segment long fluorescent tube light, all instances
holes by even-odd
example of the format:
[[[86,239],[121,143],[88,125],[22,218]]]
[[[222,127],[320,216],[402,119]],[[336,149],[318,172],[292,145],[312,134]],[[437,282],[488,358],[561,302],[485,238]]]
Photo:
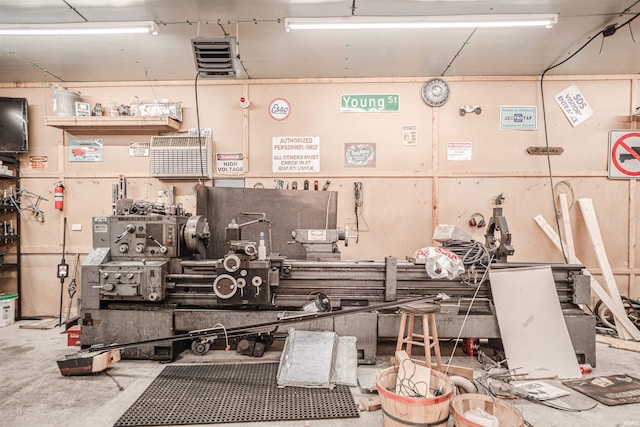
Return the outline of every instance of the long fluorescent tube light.
[[[0,35],[82,35],[105,34],[158,34],[158,25],[153,21],[133,21],[131,22],[89,22],[69,23],[47,24],[0,24]]]
[[[355,29],[418,29],[422,28],[431,29],[460,28],[487,28],[541,26],[550,27],[558,22],[558,14],[487,14],[483,15],[458,15],[436,16],[393,16],[389,17],[365,16],[333,17],[289,18],[285,18],[285,31],[296,30]]]

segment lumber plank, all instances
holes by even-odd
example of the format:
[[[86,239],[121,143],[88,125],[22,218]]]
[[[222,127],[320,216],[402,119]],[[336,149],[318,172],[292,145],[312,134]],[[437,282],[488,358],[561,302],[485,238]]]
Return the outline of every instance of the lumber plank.
[[[602,335],[596,335],[596,342],[607,344],[611,347],[619,349],[627,350],[636,352],[640,352],[640,342],[636,341],[629,341],[623,340],[613,337]]]
[[[590,238],[601,270],[603,279],[609,294],[618,310],[616,311],[624,312],[624,308],[621,299],[620,293],[616,283],[614,275],[606,253],[602,236],[598,223],[593,203],[591,199],[581,198],[578,202]],[[622,339],[630,339],[632,336],[626,327],[618,331]]]
[[[617,306],[604,288],[600,284],[590,273],[585,267],[584,271],[590,278],[590,284],[591,288],[602,301],[610,310],[614,316],[619,330],[623,330],[634,339],[640,339],[640,332],[628,318],[624,309],[620,311]],[[542,230],[556,247],[560,250],[562,243],[555,231],[540,214],[533,218]],[[583,264],[576,256],[575,260],[577,264]]]
[[[575,249],[573,237],[571,224],[570,220],[568,204],[566,194],[560,194],[559,197],[563,222],[565,238],[564,241],[566,243],[564,247],[566,249],[569,262],[573,264],[577,263],[577,258],[575,253]]]

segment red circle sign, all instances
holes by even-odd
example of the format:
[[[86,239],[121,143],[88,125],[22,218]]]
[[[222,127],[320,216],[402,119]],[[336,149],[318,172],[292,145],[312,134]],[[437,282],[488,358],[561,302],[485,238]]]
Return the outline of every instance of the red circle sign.
[[[286,99],[280,98],[276,98],[271,101],[269,105],[269,115],[275,120],[282,121],[289,117],[291,110],[290,104]]]
[[[640,161],[640,155],[631,147],[625,143],[625,140],[632,137],[640,137],[640,133],[636,132],[631,132],[633,133],[628,133],[619,138],[613,145],[611,151],[611,158],[612,162],[617,169],[622,173],[627,176],[640,176],[640,171],[636,172],[629,171],[624,169],[616,157],[616,152],[618,148],[620,148],[626,151],[634,158]]]

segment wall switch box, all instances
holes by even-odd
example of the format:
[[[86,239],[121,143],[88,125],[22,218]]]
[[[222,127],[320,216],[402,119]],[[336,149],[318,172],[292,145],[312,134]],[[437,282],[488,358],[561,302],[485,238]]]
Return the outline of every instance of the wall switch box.
[[[80,224],[72,224],[71,229],[73,231],[81,231],[82,229],[82,225]]]

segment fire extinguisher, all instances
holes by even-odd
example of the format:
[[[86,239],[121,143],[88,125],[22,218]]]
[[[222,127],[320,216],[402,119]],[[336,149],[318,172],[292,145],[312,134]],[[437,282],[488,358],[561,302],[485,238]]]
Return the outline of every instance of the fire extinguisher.
[[[54,195],[54,206],[56,209],[63,210],[64,206],[64,187],[62,183],[63,182],[58,182],[55,184]]]

